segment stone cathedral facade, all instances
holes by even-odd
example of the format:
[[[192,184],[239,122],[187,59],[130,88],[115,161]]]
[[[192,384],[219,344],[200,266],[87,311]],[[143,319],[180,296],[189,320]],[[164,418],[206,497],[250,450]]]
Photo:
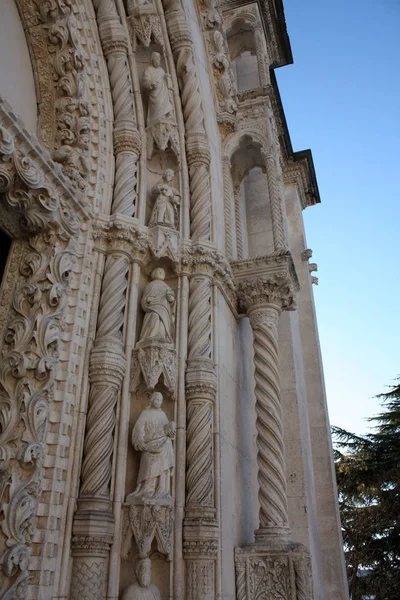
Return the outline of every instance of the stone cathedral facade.
[[[9,600],[347,600],[347,592],[331,446],[312,290],[315,267],[305,241],[301,211],[320,202],[310,151],[293,152],[273,69],[293,62],[280,0],[2,0],[0,28],[0,213],[2,278],[0,296],[0,599]]]

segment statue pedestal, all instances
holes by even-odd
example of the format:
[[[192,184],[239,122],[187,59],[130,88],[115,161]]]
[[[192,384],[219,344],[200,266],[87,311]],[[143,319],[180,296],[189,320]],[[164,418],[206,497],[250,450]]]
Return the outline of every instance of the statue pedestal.
[[[146,341],[142,343],[138,343],[132,353],[131,378],[131,391],[135,391],[139,384],[141,374],[143,376],[146,386],[149,390],[153,390],[156,386],[161,375],[163,375],[165,386],[171,394],[174,394],[176,386],[177,360],[176,351],[173,344],[159,341]]]
[[[255,600],[259,598],[278,598],[284,600],[312,600],[313,596],[311,568],[311,560],[307,549],[301,544],[294,543],[282,544],[257,544],[235,549],[236,593],[236,600]]]
[[[169,257],[173,262],[177,262],[179,259],[179,232],[176,230],[166,226],[160,225],[149,227],[148,232],[149,245],[155,258]]]
[[[140,558],[147,558],[151,551],[151,547],[155,537],[158,551],[162,554],[166,555],[168,560],[172,560],[172,541],[174,516],[173,501],[172,496],[159,498],[145,498],[131,494],[127,497],[125,506],[129,508],[129,521],[131,529],[139,551]]]

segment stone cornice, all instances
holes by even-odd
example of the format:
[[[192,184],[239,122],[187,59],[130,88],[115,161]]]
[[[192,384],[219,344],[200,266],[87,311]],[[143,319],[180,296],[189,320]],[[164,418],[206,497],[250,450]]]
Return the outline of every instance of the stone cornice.
[[[299,287],[298,281],[290,251],[274,252],[267,256],[239,261],[232,261],[231,264],[235,280],[239,305],[239,313],[246,314],[254,307],[267,304],[275,304],[282,310],[291,310],[296,309],[295,294]]]
[[[65,232],[68,237],[79,230],[79,222],[91,216],[91,212],[84,198],[63,173],[61,165],[56,164],[34,135],[29,134],[6,101],[0,96],[0,193],[5,200],[0,205],[0,221],[4,229],[14,238],[19,238],[53,229]]]

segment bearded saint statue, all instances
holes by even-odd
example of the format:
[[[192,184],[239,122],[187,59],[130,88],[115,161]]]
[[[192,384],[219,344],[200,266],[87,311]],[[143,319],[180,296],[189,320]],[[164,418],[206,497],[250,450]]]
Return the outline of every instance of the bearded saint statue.
[[[169,422],[165,413],[161,408],[163,400],[162,393],[155,392],[151,395],[148,407],[142,411],[132,431],[132,446],[141,453],[140,465],[136,488],[127,498],[128,503],[130,498],[142,499],[147,498],[169,499],[171,495],[170,484],[174,461],[172,440],[175,436],[175,422]]]
[[[122,597],[122,600],[161,600],[161,596],[157,587],[151,583],[151,561],[148,557],[144,559],[139,560],[136,570],[137,583],[130,585],[125,591]]]
[[[174,291],[164,282],[165,276],[165,271],[161,268],[157,268],[152,271],[151,275],[152,281],[145,287],[141,302],[141,306],[145,313],[139,342],[142,346],[147,341],[172,342],[171,328],[173,319],[173,308],[175,301]]]

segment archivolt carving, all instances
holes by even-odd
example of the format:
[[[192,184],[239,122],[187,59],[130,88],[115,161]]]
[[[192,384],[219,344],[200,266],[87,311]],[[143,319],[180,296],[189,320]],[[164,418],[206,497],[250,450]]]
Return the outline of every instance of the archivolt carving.
[[[40,102],[40,109],[44,111],[40,116],[43,143],[52,150],[55,145],[53,158],[63,165],[64,171],[75,183],[82,190],[89,173],[88,155],[90,143],[91,119],[91,107],[88,100],[86,65],[87,59],[83,50],[75,16],[76,10],[76,0],[53,0],[49,3],[38,0],[18,0],[36,65]],[[55,118],[50,112],[50,105],[55,105]]]
[[[157,13],[153,0],[128,0],[128,24],[130,28],[133,41],[137,41],[147,47],[150,45],[152,39],[163,48],[164,46],[164,40],[161,27],[160,18]]]

